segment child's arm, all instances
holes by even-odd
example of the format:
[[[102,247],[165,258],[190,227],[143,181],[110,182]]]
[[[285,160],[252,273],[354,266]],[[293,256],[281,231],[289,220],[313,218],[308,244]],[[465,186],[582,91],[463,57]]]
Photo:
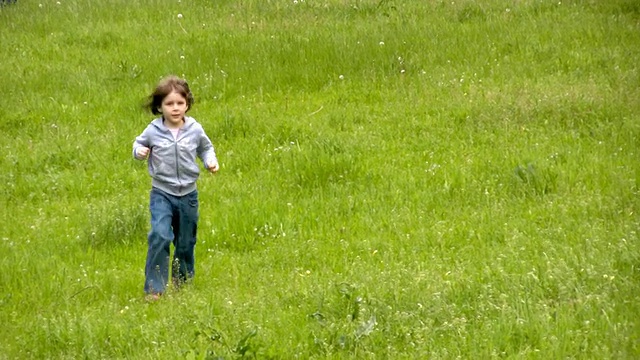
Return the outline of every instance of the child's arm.
[[[199,139],[197,151],[198,155],[201,159],[208,170],[213,173],[217,172],[219,169],[219,165],[212,142],[203,130]]]
[[[136,138],[133,144],[133,157],[138,160],[145,160],[149,154],[150,150],[149,146],[149,142],[148,127]]]

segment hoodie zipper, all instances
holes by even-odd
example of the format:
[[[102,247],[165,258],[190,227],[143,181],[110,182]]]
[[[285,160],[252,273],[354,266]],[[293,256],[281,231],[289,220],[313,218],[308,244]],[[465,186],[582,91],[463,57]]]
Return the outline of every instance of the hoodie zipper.
[[[180,134],[180,129],[178,129],[178,132],[174,140],[174,150],[176,165],[176,173],[177,181],[179,185],[179,191],[181,194],[182,190],[182,185],[180,180],[179,161],[178,150],[179,152],[178,145],[178,138]]]

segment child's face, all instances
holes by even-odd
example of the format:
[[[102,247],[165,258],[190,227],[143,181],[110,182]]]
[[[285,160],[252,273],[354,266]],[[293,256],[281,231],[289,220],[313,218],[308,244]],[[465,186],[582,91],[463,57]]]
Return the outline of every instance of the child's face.
[[[183,123],[185,114],[188,108],[187,101],[182,95],[174,91],[173,91],[164,98],[162,102],[161,109],[165,122],[166,127],[180,127]]]

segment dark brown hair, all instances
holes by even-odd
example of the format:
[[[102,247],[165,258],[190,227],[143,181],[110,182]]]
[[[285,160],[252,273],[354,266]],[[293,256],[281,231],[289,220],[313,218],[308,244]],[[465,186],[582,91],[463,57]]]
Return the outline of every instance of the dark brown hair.
[[[151,111],[153,115],[158,115],[162,113],[161,108],[162,102],[167,95],[174,91],[176,92],[185,98],[187,102],[187,111],[189,110],[194,102],[194,98],[188,84],[185,80],[173,75],[164,78],[159,82],[154,91],[149,97],[145,107]]]

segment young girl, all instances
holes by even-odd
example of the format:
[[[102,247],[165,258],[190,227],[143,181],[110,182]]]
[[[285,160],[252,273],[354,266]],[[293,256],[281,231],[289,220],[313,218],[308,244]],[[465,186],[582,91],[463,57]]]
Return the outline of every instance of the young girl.
[[[151,229],[148,235],[148,249],[146,262],[144,292],[156,299],[164,293],[168,282],[170,243],[175,247],[172,265],[172,278],[174,285],[178,286],[194,276],[194,249],[196,242],[198,215],[198,194],[196,188],[196,181],[200,172],[195,156],[200,158],[208,170],[213,173],[219,171],[219,166],[212,143],[199,123],[194,119],[184,115],[192,106],[194,99],[186,81],[174,76],[169,76],[161,81],[149,98],[148,107],[153,114],[162,116],[152,121],[133,143],[133,156],[139,160],[148,159],[148,171],[152,178],[152,188],[150,196]]]

